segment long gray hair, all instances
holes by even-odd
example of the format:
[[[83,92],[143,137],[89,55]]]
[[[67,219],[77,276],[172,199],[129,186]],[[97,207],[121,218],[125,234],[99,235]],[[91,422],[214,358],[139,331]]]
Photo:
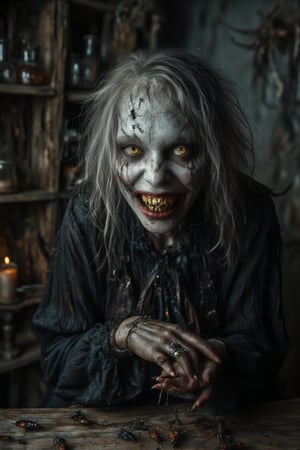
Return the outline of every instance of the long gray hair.
[[[203,199],[203,213],[209,215],[217,225],[218,234],[216,240],[215,247],[220,247],[227,262],[229,261],[233,245],[236,239],[236,228],[235,203],[238,197],[238,185],[237,178],[240,171],[246,173],[253,169],[254,157],[251,131],[231,83],[201,60],[197,55],[184,51],[171,49],[152,52],[139,52],[130,54],[117,62],[106,75],[96,92],[90,97],[86,118],[86,138],[87,147],[84,153],[84,182],[90,186],[90,213],[93,221],[98,229],[105,255],[103,264],[111,268],[120,258],[120,251],[123,247],[124,237],[120,231],[120,207],[123,200],[118,187],[115,170],[117,153],[116,139],[122,102],[142,86],[154,83],[162,88],[165,95],[168,95],[185,116],[195,133],[203,161],[203,186],[201,194]]]

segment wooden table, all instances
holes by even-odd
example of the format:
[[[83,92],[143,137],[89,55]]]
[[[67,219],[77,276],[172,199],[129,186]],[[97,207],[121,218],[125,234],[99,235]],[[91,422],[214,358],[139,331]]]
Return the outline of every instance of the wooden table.
[[[262,404],[249,411],[236,414],[221,414],[205,407],[193,413],[189,411],[189,406],[184,404],[167,406],[147,407],[93,408],[38,409],[0,409],[0,450],[44,450],[59,449],[58,445],[54,445],[54,439],[64,438],[68,449],[72,450],[83,449],[91,450],[96,449],[134,449],[165,450],[174,448],[190,450],[197,449],[213,449],[226,448],[224,441],[218,439],[218,429],[223,431],[225,425],[228,432],[227,439],[234,443],[231,449],[238,448],[268,450],[279,449],[300,450],[300,399]],[[27,431],[15,425],[18,420],[31,420],[40,425],[41,429],[33,431]],[[175,447],[170,439],[176,432],[181,435]],[[88,419],[88,425],[81,424],[74,419],[80,417]],[[121,430],[125,430],[122,436],[129,438],[135,436],[136,440],[125,440],[118,436]],[[159,442],[155,441],[155,437],[160,438]]]

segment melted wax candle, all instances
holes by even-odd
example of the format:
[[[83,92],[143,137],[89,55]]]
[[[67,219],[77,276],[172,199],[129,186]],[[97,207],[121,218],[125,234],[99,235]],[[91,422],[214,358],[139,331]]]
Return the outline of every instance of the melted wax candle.
[[[17,272],[17,267],[15,263],[11,262],[9,258],[5,256],[3,263],[0,268],[0,303],[7,304],[16,302],[16,297],[17,277],[18,273]]]

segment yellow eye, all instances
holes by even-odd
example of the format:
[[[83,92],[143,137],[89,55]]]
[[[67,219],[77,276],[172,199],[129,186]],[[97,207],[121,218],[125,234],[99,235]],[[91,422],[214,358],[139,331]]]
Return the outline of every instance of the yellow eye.
[[[177,156],[186,156],[188,153],[188,149],[186,147],[182,146],[179,146],[174,149],[174,154]]]
[[[138,147],[134,145],[129,145],[124,149],[127,156],[139,156],[142,152],[142,150]]]
[[[132,146],[128,149],[130,149],[130,154],[135,155],[139,154],[140,153],[140,149],[138,147]]]

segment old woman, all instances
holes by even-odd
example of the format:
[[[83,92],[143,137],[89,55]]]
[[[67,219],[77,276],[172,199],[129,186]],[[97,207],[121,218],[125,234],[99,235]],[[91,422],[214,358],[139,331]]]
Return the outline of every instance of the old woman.
[[[141,52],[128,55],[115,64],[90,99],[86,127],[83,179],[68,205],[57,239],[46,294],[34,317],[34,326],[42,347],[41,364],[49,391],[45,406],[131,404],[157,402],[162,396],[189,401],[194,410],[209,400],[230,408],[277,393],[277,375],[286,352],[286,335],[282,314],[280,268],[280,234],[270,190],[252,179],[253,155],[251,132],[231,84],[194,54],[175,50],[165,50],[152,53]]]

